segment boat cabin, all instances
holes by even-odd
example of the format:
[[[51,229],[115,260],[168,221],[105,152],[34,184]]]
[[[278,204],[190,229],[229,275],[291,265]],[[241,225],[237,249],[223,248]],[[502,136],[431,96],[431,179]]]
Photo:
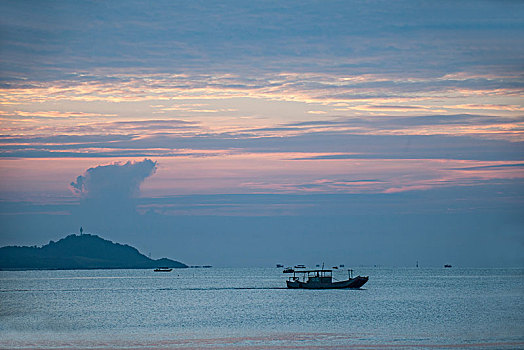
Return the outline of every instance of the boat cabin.
[[[332,270],[325,270],[321,269],[319,270],[311,270],[297,271],[293,271],[293,276],[288,278],[289,281],[300,281],[300,275],[302,275],[302,282],[307,283],[317,283],[321,284],[325,283],[328,284],[332,283]]]

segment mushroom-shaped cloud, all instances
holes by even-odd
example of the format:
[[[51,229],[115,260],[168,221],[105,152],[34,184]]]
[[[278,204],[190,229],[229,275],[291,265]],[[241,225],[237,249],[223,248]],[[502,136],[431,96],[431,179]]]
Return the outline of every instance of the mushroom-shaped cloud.
[[[90,168],[82,175],[78,176],[77,179],[70,184],[73,191],[86,199],[110,199],[115,200],[135,197],[138,195],[141,183],[148,177],[155,173],[157,167],[157,163],[149,159],[145,159],[142,161],[119,163],[115,163],[108,165],[102,165]]]

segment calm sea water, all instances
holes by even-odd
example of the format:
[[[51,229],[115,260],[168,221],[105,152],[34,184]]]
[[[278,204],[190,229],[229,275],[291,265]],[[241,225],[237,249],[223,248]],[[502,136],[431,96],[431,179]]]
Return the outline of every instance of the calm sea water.
[[[357,274],[371,276],[362,290],[291,290],[285,288],[285,277],[278,268],[212,268],[174,270],[170,273],[156,273],[150,270],[34,271],[0,271],[0,348],[127,348],[131,349],[154,348],[213,348],[236,349],[299,348],[366,348],[425,348],[524,349],[524,269],[487,269],[359,268]],[[347,272],[339,271],[333,277],[340,279],[347,278]]]

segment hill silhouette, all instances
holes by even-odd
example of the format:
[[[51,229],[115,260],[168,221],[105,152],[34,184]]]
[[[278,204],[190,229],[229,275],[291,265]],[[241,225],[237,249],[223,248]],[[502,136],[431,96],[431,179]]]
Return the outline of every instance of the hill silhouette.
[[[42,247],[27,247],[9,246],[0,248],[0,269],[134,269],[162,267],[183,268],[189,267],[180,262],[165,258],[154,260],[140,253],[136,248],[106,240],[96,235],[87,234],[79,235],[72,234],[56,242],[51,241]]]

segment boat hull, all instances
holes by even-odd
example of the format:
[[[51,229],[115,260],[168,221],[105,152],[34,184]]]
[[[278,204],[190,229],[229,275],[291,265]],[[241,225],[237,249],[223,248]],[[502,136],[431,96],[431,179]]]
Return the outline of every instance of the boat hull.
[[[356,289],[360,288],[368,281],[368,277],[357,276],[357,277],[348,280],[328,283],[309,282],[293,281],[286,281],[288,288],[295,289]]]

